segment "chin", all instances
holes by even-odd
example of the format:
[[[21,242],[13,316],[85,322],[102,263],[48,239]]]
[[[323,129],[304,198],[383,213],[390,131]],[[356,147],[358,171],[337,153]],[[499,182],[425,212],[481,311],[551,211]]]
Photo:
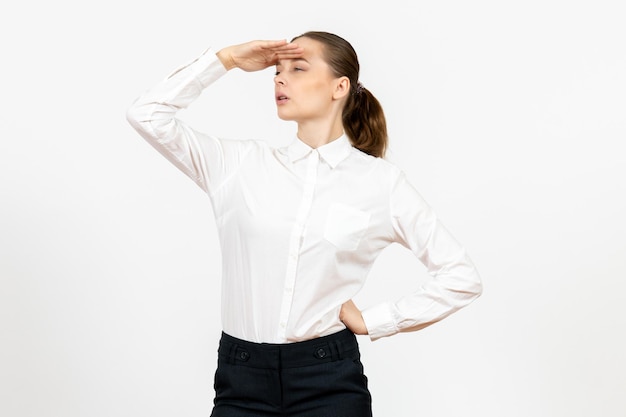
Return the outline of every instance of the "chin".
[[[295,120],[293,116],[288,113],[285,112],[280,109],[278,109],[277,114],[279,118],[280,119],[284,121],[293,121]]]

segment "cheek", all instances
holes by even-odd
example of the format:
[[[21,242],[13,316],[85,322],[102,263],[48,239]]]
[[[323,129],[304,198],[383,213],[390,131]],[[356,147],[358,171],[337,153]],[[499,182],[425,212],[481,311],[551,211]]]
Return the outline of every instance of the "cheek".
[[[332,94],[328,90],[328,84],[324,83],[313,83],[307,87],[307,97],[313,102],[320,104],[329,103],[332,98]]]

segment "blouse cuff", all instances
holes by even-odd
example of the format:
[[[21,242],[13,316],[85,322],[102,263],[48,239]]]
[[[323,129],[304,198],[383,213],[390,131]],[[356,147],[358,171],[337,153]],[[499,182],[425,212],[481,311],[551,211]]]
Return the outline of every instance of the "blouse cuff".
[[[227,70],[222,63],[213,50],[209,46],[202,54],[192,61],[187,64],[180,67],[173,71],[167,78],[170,78],[183,70],[197,79],[203,87],[206,87],[227,73]]]
[[[390,305],[386,304],[381,304],[362,310],[361,313],[369,334],[371,340],[374,341],[378,339],[396,334],[399,331],[395,323]]]

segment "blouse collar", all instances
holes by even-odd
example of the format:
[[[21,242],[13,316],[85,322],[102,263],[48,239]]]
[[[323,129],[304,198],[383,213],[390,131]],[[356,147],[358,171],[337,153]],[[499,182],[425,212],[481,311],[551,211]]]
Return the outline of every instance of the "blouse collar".
[[[321,158],[328,163],[331,168],[335,168],[338,164],[348,156],[352,148],[352,146],[347,136],[344,133],[342,136],[320,147],[316,148]],[[287,148],[290,162],[295,162],[307,156],[314,149],[296,137],[292,143]]]

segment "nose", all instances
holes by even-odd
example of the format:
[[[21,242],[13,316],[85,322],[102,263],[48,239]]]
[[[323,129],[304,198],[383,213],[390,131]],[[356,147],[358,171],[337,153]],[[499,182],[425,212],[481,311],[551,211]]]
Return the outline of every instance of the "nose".
[[[283,78],[282,78],[280,74],[279,74],[274,77],[274,81],[276,85],[285,85],[285,82]]]

